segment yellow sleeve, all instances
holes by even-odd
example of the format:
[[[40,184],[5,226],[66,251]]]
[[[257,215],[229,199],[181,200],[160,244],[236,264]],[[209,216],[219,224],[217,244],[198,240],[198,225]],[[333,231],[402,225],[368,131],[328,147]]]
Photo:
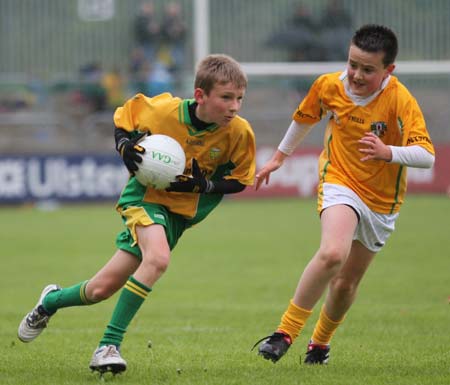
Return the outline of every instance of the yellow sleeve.
[[[150,126],[155,123],[155,119],[157,119],[156,111],[157,111],[161,104],[173,98],[169,93],[165,93],[151,98],[139,93],[130,99],[121,107],[117,108],[114,114],[114,122],[115,126],[130,132],[136,130],[143,132],[150,131]]]
[[[426,124],[421,110],[415,98],[411,97],[400,110],[400,116],[398,119],[398,123],[401,130],[403,130],[403,136],[402,145],[404,146],[419,145],[434,155],[435,153],[433,144],[426,128]]]
[[[322,75],[314,82],[310,89],[308,93],[297,108],[292,117],[297,123],[311,125],[316,123],[320,121],[325,112],[322,105],[322,97],[321,95],[327,81],[326,75]]]

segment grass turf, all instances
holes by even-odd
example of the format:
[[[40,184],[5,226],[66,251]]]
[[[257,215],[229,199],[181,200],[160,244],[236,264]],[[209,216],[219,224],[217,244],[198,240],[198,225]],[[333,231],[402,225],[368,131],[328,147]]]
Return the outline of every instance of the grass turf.
[[[130,367],[123,375],[103,378],[114,384],[235,384],[402,385],[427,384],[434,385],[450,383],[450,343],[448,298],[450,294],[449,256],[450,244],[448,216],[450,200],[442,196],[408,196],[397,224],[397,229],[373,263],[361,285],[359,297],[333,340],[330,363],[327,367],[305,367],[301,362],[318,313],[320,304],[301,335],[285,357],[275,365],[249,351],[254,342],[274,330],[292,295],[302,270],[314,252],[319,242],[319,222],[313,200],[286,199],[282,200],[226,201],[203,223],[185,233],[173,254],[169,270],[157,284],[128,330],[121,350]],[[110,317],[117,296],[95,306],[63,309],[52,319],[49,328],[34,343],[24,344],[16,339],[17,326],[23,316],[35,303],[43,287],[50,282],[68,286],[88,278],[109,259],[115,249],[114,239],[122,224],[112,205],[65,206],[55,211],[44,211],[29,207],[1,209],[0,235],[2,242],[1,272],[0,383],[5,385],[44,384],[66,385],[99,383],[99,376],[89,372],[87,367],[92,353]]]

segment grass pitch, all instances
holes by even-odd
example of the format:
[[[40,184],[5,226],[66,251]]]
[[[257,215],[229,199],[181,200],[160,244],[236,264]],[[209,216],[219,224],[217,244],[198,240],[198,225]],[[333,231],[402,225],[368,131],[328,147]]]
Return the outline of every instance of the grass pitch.
[[[319,304],[305,329],[285,357],[275,365],[249,351],[256,340],[273,332],[293,293],[302,270],[315,251],[319,241],[319,223],[313,200],[288,200],[226,201],[201,224],[186,232],[173,254],[169,270],[156,285],[128,330],[121,351],[129,366],[124,374],[116,377],[106,376],[105,381],[116,384],[269,385],[288,384],[323,385],[416,385],[450,384],[450,227],[449,223],[450,199],[436,196],[408,196],[395,230],[383,251],[379,253],[361,285],[359,296],[345,322],[338,330],[332,344],[330,365],[322,367],[307,367],[301,364],[307,343],[318,315]],[[2,249],[1,262],[0,383],[6,385],[54,385],[97,384],[101,379],[87,369],[90,357],[111,315],[117,296],[95,306],[63,309],[52,319],[48,329],[34,342],[25,345],[16,339],[17,327],[24,314],[34,306],[43,287],[50,282],[68,286],[88,278],[107,261],[114,251],[114,239],[122,224],[112,205],[65,206],[55,211],[44,211],[33,208],[1,208],[0,236]]]

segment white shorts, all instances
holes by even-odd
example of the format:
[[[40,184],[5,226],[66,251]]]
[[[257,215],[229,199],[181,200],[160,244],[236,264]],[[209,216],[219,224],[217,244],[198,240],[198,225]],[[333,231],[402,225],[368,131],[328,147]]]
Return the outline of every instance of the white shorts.
[[[366,247],[373,252],[377,252],[383,247],[390,235],[395,230],[395,222],[398,217],[399,213],[391,214],[383,214],[374,212],[360,199],[358,195],[349,188],[337,184],[324,183],[323,188],[323,199],[322,210],[335,205],[347,205],[354,209],[358,216],[359,221],[354,234],[353,239],[361,242]]]

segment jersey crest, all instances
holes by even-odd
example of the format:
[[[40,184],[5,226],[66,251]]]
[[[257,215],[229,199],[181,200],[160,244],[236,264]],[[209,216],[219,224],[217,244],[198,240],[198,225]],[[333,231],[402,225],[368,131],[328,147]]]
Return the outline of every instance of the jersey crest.
[[[209,151],[209,155],[210,159],[217,159],[220,155],[221,150],[218,148],[211,148]]]
[[[387,126],[386,122],[382,121],[377,121],[379,122],[372,122],[370,126],[370,128],[372,132],[373,133],[380,138],[384,136],[387,130]]]

